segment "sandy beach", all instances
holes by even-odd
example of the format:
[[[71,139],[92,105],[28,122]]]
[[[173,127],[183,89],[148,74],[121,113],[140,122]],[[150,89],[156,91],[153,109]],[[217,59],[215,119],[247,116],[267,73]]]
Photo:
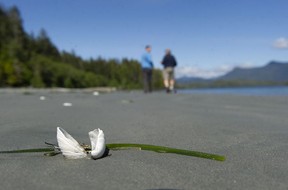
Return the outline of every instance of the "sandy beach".
[[[131,92],[123,92],[101,93],[96,97],[91,91],[63,92],[38,91],[26,92],[0,91],[0,151],[9,150],[45,147],[44,142],[57,143],[56,136],[56,128],[61,127],[71,134],[78,142],[89,144],[88,132],[96,128],[100,128],[104,131],[107,143],[138,143],[159,145],[225,155],[227,160],[222,162],[173,154],[164,154],[146,151],[129,150],[111,151],[111,156],[98,160],[92,160],[87,158],[76,160],[67,160],[61,155],[47,157],[40,153],[18,154],[0,154],[0,167],[1,189],[5,190],[20,189],[88,189],[111,190],[118,189],[133,190],[137,189],[147,190],[232,189],[240,190],[247,189],[288,189],[288,97],[196,94],[176,94],[170,95],[160,92],[145,94],[139,91]],[[72,106],[62,106],[68,102]]]

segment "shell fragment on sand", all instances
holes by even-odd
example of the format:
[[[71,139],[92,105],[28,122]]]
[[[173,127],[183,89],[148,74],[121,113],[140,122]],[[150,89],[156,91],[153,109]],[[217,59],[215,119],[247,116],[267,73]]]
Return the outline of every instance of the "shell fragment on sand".
[[[72,105],[72,103],[66,102],[62,104],[64,105],[63,106],[67,107],[71,107]]]

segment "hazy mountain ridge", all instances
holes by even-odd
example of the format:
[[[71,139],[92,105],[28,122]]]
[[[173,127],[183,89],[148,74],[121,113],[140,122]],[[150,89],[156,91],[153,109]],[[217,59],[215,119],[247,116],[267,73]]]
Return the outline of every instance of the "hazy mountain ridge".
[[[221,85],[227,85],[231,86],[235,85],[239,86],[244,85],[242,86],[249,85],[258,85],[256,84],[263,85],[268,84],[274,85],[279,84],[288,85],[288,62],[272,61],[265,65],[261,67],[247,68],[242,68],[236,67],[231,71],[224,75],[216,78],[210,79],[204,79],[192,77],[184,77],[177,79],[178,85],[186,85],[190,84],[195,85],[195,84],[206,85]]]
[[[287,82],[288,80],[288,62],[284,63],[282,62],[272,61],[266,65],[262,67],[252,68],[236,68],[229,72],[223,76],[216,78],[216,80],[245,80],[262,81],[283,82]]]

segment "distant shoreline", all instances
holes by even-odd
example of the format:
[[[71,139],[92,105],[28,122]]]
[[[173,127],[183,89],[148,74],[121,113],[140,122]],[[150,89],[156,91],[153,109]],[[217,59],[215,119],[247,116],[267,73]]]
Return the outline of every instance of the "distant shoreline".
[[[240,95],[259,96],[288,96],[288,86],[259,86],[257,87],[235,87],[215,88],[205,88],[199,89],[195,88],[187,89],[183,89],[179,90],[179,93],[188,94],[216,94],[220,95],[224,94],[235,95]]]
[[[104,87],[86,88],[57,88],[59,87],[51,88],[32,88],[26,87],[28,88],[22,87],[18,88],[14,88],[8,87],[10,88],[0,88],[0,93],[39,93],[65,93],[78,92],[91,93],[96,91],[99,92],[104,93],[108,93],[117,91],[117,88],[115,87]]]

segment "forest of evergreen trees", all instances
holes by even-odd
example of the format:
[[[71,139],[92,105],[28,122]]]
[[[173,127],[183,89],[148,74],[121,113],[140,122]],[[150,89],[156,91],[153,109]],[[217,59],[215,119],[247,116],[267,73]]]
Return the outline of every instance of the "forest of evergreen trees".
[[[37,36],[31,34],[27,34],[24,30],[20,13],[17,7],[12,7],[7,9],[0,5],[0,87],[33,87],[37,88],[54,87],[77,88],[112,86],[122,89],[132,89],[141,88],[142,84],[142,74],[140,65],[137,60],[122,59],[122,60],[113,59],[105,60],[100,57],[96,59],[85,60],[78,56],[73,52],[59,51],[49,38],[45,30],[41,30]],[[162,87],[162,80],[161,71],[156,69],[154,72],[154,88],[158,88]]]

